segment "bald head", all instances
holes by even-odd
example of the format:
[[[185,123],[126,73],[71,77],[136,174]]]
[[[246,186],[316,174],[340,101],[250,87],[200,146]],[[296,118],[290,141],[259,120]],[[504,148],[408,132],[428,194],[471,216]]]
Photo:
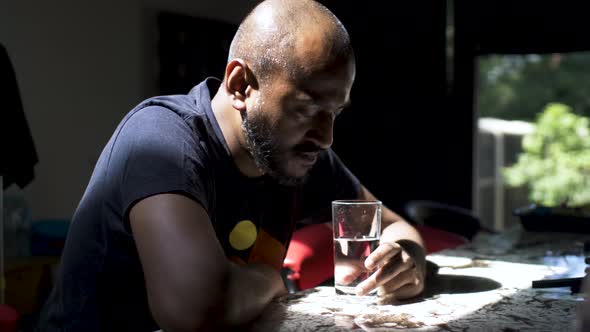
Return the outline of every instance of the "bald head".
[[[265,0],[254,8],[241,24],[231,44],[228,61],[239,58],[245,60],[261,84],[274,74],[282,73],[294,78],[318,67],[324,67],[353,59],[353,54],[348,33],[338,18],[325,7],[314,0]]]

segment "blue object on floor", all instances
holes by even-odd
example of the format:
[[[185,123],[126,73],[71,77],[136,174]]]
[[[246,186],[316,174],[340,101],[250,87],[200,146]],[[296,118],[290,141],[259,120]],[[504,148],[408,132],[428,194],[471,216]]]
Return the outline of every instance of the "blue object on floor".
[[[70,223],[68,220],[56,219],[58,220],[41,220],[34,222],[31,228],[31,252],[33,256],[60,256],[64,246]]]

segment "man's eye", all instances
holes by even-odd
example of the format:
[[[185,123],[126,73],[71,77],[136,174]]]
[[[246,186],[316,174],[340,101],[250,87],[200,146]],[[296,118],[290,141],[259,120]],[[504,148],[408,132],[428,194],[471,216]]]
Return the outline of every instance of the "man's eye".
[[[305,117],[311,117],[315,116],[317,112],[315,109],[308,107],[303,107],[298,110],[299,114]]]

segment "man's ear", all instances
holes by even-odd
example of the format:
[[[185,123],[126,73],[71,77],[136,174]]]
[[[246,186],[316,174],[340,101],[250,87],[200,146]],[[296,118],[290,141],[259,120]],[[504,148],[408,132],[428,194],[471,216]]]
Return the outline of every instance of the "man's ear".
[[[231,100],[233,108],[241,112],[246,110],[246,98],[253,88],[252,79],[252,73],[244,60],[240,59],[233,59],[226,65],[225,80],[225,88]]]

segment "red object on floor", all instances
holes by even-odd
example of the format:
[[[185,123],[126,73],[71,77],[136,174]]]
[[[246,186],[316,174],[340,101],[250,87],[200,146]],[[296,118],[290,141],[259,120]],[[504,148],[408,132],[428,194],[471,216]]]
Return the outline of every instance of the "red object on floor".
[[[18,312],[14,309],[8,305],[0,304],[0,331],[5,332],[17,332],[17,327],[19,316]]]
[[[331,228],[324,224],[315,224],[306,226],[294,232],[283,265],[284,268],[288,268],[293,272],[287,277],[296,284],[297,288],[301,290],[312,288],[333,277],[334,269],[333,236]],[[443,250],[457,247],[468,242],[467,239],[457,234],[423,225],[416,225],[415,227],[422,237],[425,243],[426,250],[428,254]]]

